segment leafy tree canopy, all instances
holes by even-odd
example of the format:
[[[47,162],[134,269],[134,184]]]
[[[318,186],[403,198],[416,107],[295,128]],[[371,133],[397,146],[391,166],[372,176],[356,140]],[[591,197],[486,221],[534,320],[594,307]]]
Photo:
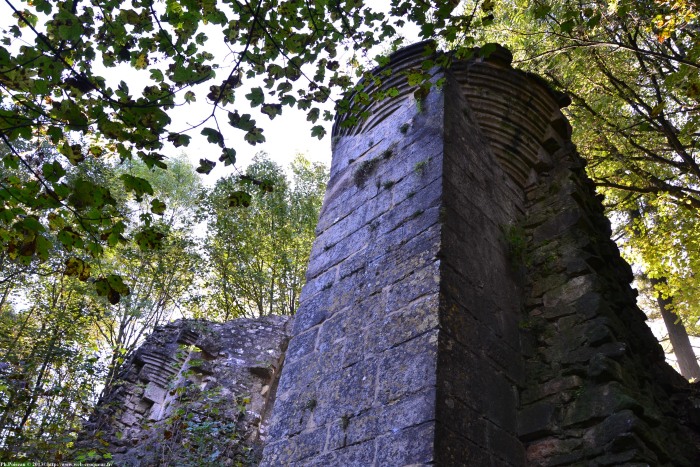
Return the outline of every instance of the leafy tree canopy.
[[[226,320],[238,317],[252,317],[270,314],[295,314],[302,286],[328,177],[328,170],[323,164],[313,164],[300,155],[291,164],[291,182],[281,167],[270,160],[266,153],[258,153],[242,177],[221,178],[203,203],[203,213],[208,224],[205,246],[208,268],[208,318],[218,312],[218,318]]]
[[[349,105],[342,92],[352,90],[355,79],[340,61],[363,62],[367,51],[380,44],[389,50],[402,42],[398,30],[409,22],[418,26],[422,38],[440,38],[449,43],[463,43],[469,30],[482,16],[462,12],[456,0],[409,1],[391,0],[380,11],[373,2],[354,0],[230,0],[220,1],[6,0],[13,17],[0,35],[0,139],[4,143],[0,167],[0,242],[18,261],[47,260],[47,244],[57,237],[65,249],[89,256],[99,256],[104,248],[134,238],[142,248],[157,248],[161,239],[151,220],[164,214],[164,202],[155,197],[141,229],[128,235],[123,215],[117,208],[111,188],[92,176],[70,177],[70,167],[78,168],[95,158],[140,159],[150,168],[167,166],[164,145],[187,146],[194,132],[202,134],[216,149],[214,157],[201,159],[198,171],[206,174],[218,163],[235,164],[237,150],[226,143],[228,131],[240,131],[251,146],[266,140],[262,121],[275,118],[287,107],[305,111],[314,136],[323,137],[325,131],[319,120],[332,118],[332,113],[320,106],[333,99],[338,111],[348,111]],[[211,105],[210,116],[186,130],[171,128],[172,114],[185,111],[188,104],[198,99]],[[153,186],[141,176],[124,173],[120,180],[124,187],[137,201],[153,194]],[[124,69],[143,75],[145,84],[137,88],[120,79]],[[229,52],[223,60],[209,51],[224,46]],[[377,62],[384,65],[386,57],[378,56]],[[360,76],[362,67],[353,69]]]
[[[567,111],[574,129],[573,137],[581,153],[588,161],[588,172],[606,198],[606,205],[620,228],[616,236],[625,243],[624,254],[655,283],[656,294],[669,301],[688,325],[694,325],[700,317],[700,291],[697,286],[700,258],[698,231],[700,220],[700,50],[697,3],[684,1],[595,1],[587,2],[538,0],[530,2],[514,1],[497,2],[493,27],[482,32],[486,38],[507,43],[514,52],[518,65],[542,75],[571,96],[573,101]]]

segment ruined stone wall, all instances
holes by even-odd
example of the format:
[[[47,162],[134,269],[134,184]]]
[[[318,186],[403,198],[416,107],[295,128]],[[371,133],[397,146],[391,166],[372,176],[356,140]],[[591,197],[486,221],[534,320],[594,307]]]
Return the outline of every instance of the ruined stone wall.
[[[390,120],[367,122],[375,128],[336,140],[330,179],[304,287],[283,374],[279,386],[270,435],[272,442],[266,446],[264,465],[389,465],[428,462],[434,457],[430,443],[420,442],[435,437],[436,366],[439,322],[435,310],[439,302],[440,201],[442,190],[441,164],[443,147],[441,119],[434,118],[442,109],[443,101],[433,94],[424,103],[426,111],[418,113],[410,99],[396,100]]]
[[[499,164],[467,104],[459,81],[437,70],[435,78],[448,78],[443,86],[418,103],[402,79],[385,85],[399,85],[399,98],[380,103],[362,127],[345,129],[337,125],[331,179],[321,216],[305,288],[279,390],[270,442],[265,451],[264,465],[397,465],[435,462],[447,465],[481,465],[492,460],[503,465],[521,465],[526,454],[516,435],[517,386],[524,372],[518,337],[521,303],[516,277],[510,270],[503,230],[518,221],[524,211],[524,195]],[[420,45],[393,56],[392,71],[399,77],[402,70],[422,62]]]
[[[180,323],[160,329],[139,352],[92,422],[90,441],[102,437],[120,465],[255,464],[257,450],[265,440],[263,466],[397,466],[401,465],[486,466],[695,466],[700,465],[700,400],[697,391],[667,365],[629,286],[633,274],[610,239],[610,226],[571,139],[571,129],[560,109],[568,101],[537,77],[510,68],[510,54],[500,47],[486,57],[477,49],[473,58],[430,71],[441,85],[417,100],[403,74],[432,54],[424,42],[394,53],[383,87],[397,86],[397,97],[364,105],[371,117],[353,126],[336,121],[331,175],[297,315],[291,323],[291,337],[277,388],[275,382],[287,340],[284,319],[242,320],[224,324]],[[201,426],[217,427],[217,435],[193,436]],[[274,399],[269,429],[265,422]]]
[[[553,153],[552,165],[538,170],[538,183],[528,194],[528,212],[522,223],[526,243],[520,259],[527,271],[526,299],[522,323],[526,380],[520,395],[519,434],[526,446],[528,465],[618,465],[689,466],[700,465],[698,450],[697,399],[687,382],[666,363],[662,349],[644,322],[646,318],[636,305],[636,292],[628,286],[633,278],[631,269],[622,259],[616,246],[610,239],[610,225],[584,171],[584,163],[570,142],[563,139]]]
[[[77,444],[76,457],[93,452],[86,460],[109,459],[119,466],[257,465],[266,435],[265,426],[274,399],[275,387],[287,342],[287,317],[271,316],[259,319],[240,319],[224,323],[214,323],[199,321],[177,321],[156,329],[128,362],[113,389],[104,397]]]
[[[398,97],[369,105],[370,118],[352,127],[336,122],[331,176],[281,382],[262,465],[698,465],[692,389],[665,364],[660,347],[646,327],[629,285],[631,274],[609,237],[611,230],[570,139],[570,127],[559,109],[567,98],[550,90],[540,78],[511,69],[509,52],[499,48],[486,59],[478,56],[432,72],[444,84],[418,101],[401,74],[424,61],[426,44],[418,44],[392,55],[391,74],[383,87],[398,86]]]

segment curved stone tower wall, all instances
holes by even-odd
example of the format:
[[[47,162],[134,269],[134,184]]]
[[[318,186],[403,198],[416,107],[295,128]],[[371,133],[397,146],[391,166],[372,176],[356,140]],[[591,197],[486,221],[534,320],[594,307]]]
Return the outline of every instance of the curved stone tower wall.
[[[402,72],[420,65],[430,51],[423,42],[395,53],[388,68],[376,70],[385,88],[397,86],[398,96],[378,102],[357,103],[370,117],[354,126],[336,122],[331,176],[297,316],[278,391],[262,465],[512,465],[698,465],[697,418],[690,387],[667,365],[634,300],[630,272],[610,238],[609,224],[570,139],[570,127],[560,110],[567,98],[550,90],[540,78],[510,68],[509,52],[499,48],[487,57],[450,63],[449,69],[433,69],[434,80],[444,78],[444,85],[417,101]]]

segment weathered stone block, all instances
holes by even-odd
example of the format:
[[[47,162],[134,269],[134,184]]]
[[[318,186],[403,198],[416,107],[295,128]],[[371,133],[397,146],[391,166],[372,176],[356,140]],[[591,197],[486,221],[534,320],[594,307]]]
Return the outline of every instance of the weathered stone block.
[[[434,386],[436,382],[436,364],[438,344],[438,336],[437,331],[433,330],[395,347],[383,352],[383,358],[380,366],[383,376],[378,383],[377,392],[377,401],[382,404],[388,404],[396,401],[403,397]]]
[[[589,385],[584,387],[580,394],[567,409],[562,423],[564,426],[584,423],[597,418],[602,419],[614,413],[624,410],[632,410],[633,412],[642,413],[643,409],[639,402],[627,394],[623,386],[617,382],[611,382],[601,385]]]
[[[166,389],[159,386],[153,382],[149,382],[146,386],[144,393],[142,397],[147,400],[156,403],[162,402],[165,398],[167,392]]]
[[[332,463],[323,464],[318,464],[319,466],[336,465],[357,466],[376,465],[373,461],[375,457],[375,453],[376,449],[374,440],[369,440],[369,441],[348,446],[333,452]]]
[[[555,430],[555,419],[556,405],[551,401],[541,401],[525,407],[520,412],[518,416],[518,436],[524,440],[536,439],[548,435],[553,434]]]
[[[427,422],[423,424],[395,431],[377,439],[377,450],[375,460],[376,465],[394,465],[429,464],[433,463],[434,455],[432,443],[420,442],[433,440],[435,436],[435,422]]]
[[[301,357],[314,351],[319,329],[311,329],[302,334],[298,334],[295,338],[290,341],[285,357],[287,362],[292,362],[297,360]]]

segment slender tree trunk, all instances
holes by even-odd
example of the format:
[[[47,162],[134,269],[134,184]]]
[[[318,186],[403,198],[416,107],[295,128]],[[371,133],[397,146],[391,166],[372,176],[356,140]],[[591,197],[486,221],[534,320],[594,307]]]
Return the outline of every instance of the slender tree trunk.
[[[657,291],[657,285],[666,285],[666,278],[648,278],[652,286],[654,295],[656,296],[658,306],[668,332],[670,341],[679,366],[680,373],[687,379],[700,379],[700,366],[699,366],[685,327],[677,314],[672,311],[672,298],[663,298]],[[633,223],[643,217],[639,209],[628,210]],[[635,235],[643,235],[638,226],[633,224],[632,231]]]
[[[663,298],[658,294],[657,301],[660,312],[666,326],[671,344],[678,363],[681,374],[686,378],[700,380],[700,365],[699,365],[686,330],[678,315],[672,311],[672,300]],[[652,286],[666,282],[662,279],[650,279]]]

